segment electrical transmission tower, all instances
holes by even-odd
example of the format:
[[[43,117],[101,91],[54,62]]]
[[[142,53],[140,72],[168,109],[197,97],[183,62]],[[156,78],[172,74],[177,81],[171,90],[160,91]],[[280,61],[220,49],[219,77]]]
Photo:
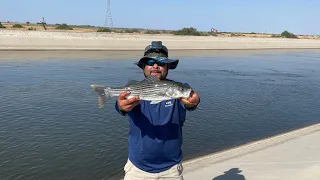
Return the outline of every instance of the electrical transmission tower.
[[[113,24],[111,10],[110,0],[108,0],[107,5],[107,14],[105,20],[105,27],[108,28],[113,28]]]

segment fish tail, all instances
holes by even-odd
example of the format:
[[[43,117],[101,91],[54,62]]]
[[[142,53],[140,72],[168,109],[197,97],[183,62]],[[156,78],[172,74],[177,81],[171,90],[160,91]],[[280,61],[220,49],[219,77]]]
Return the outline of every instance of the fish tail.
[[[105,96],[101,95],[98,95],[98,106],[100,109],[103,108],[106,101],[106,100]]]
[[[105,107],[104,106],[104,105],[108,98],[109,99],[111,98],[111,94],[107,92],[109,91],[105,91],[105,87],[100,85],[91,85],[92,88],[97,92],[98,96],[98,104],[99,108]]]

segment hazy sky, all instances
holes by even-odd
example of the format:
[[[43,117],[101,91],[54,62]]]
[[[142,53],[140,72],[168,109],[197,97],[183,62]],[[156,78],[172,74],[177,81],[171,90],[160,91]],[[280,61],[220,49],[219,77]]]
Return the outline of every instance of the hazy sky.
[[[111,8],[114,27],[129,27],[159,29],[169,29],[173,30],[185,27],[194,27],[202,31],[210,31],[211,28],[215,28],[220,31],[281,33],[282,31],[287,30],[296,34],[315,34],[320,35],[320,0],[225,0],[164,0],[158,1],[146,0],[111,0]],[[0,0],[0,21],[39,22],[43,16],[47,22],[51,24],[59,23],[91,25],[100,26],[104,25],[107,6],[107,0],[53,0],[49,1],[43,0]]]

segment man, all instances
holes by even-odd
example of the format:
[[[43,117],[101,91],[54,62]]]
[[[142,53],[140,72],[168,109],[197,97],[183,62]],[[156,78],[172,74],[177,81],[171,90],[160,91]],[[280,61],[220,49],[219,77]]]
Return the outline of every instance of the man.
[[[122,115],[128,117],[129,121],[130,129],[128,141],[129,145],[129,151],[128,160],[124,168],[125,174],[125,180],[156,179],[183,179],[182,172],[182,153],[181,149],[182,141],[182,127],[185,120],[186,110],[190,111],[195,110],[200,101],[198,93],[193,91],[188,99],[179,99],[164,101],[157,104],[151,104],[147,101],[142,101],[135,97],[128,99],[124,98],[131,92],[122,92],[115,104],[116,110]],[[177,68],[179,60],[169,59],[168,54],[168,49],[163,45],[161,41],[153,41],[152,44],[146,47],[144,56],[135,64],[142,69],[145,77],[154,76],[162,80],[167,80],[168,70]]]

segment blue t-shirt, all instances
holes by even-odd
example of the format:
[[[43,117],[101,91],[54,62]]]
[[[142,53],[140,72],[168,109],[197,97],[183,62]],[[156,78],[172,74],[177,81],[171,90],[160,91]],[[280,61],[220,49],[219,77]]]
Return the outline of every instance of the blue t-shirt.
[[[129,125],[128,149],[129,153],[128,158],[137,168],[150,173],[156,173],[164,171],[179,163],[182,159],[182,152],[181,148],[182,144],[182,127],[184,123],[186,115],[186,110],[190,111],[197,108],[187,108],[177,99],[163,101],[157,104],[150,104],[150,101],[142,101],[131,111],[124,115],[119,109],[117,102],[115,104],[115,108],[120,114],[128,117]]]

